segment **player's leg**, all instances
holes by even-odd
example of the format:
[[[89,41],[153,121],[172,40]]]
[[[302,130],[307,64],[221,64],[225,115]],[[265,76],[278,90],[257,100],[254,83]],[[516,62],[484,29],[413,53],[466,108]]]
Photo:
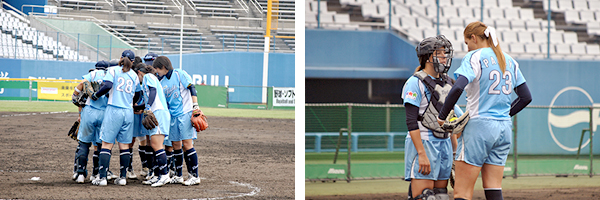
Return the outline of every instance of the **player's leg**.
[[[134,172],[133,165],[132,167],[133,153],[133,147],[136,140],[136,137],[134,137],[133,136],[132,141],[129,145],[129,149],[130,157],[129,163],[127,169],[127,178],[132,179],[137,179],[137,175]]]
[[[151,145],[152,147],[155,151],[155,160],[157,167],[158,170],[155,175],[157,178],[156,182],[152,183],[152,186],[155,187],[161,186],[171,181],[168,175],[167,162],[166,154],[163,148],[164,136],[165,135],[160,134],[156,134],[151,136]]]
[[[89,150],[91,143],[87,143],[85,142],[79,141],[79,145],[77,153],[77,162],[78,160],[77,167],[77,171],[78,175],[76,181],[78,183],[84,183],[85,179],[86,176],[87,178],[87,164],[88,160]]]
[[[100,137],[102,141],[102,146],[100,150],[99,157],[99,178],[91,182],[95,185],[103,186],[107,185],[107,171],[109,166],[111,154],[111,150],[113,146],[121,126],[123,124],[124,118],[123,116],[119,117],[118,109],[111,106],[108,106],[106,109],[103,121],[101,126]]]
[[[115,184],[120,185],[126,185],[126,181],[128,170],[130,164],[131,158],[130,146],[133,140],[133,111],[129,109],[119,109],[119,111],[124,118],[122,124],[123,124],[120,128],[118,134],[116,138],[119,144],[120,154],[120,173],[119,178],[115,179]]]
[[[434,198],[435,195],[432,189],[430,189],[434,187],[434,182],[433,180],[423,179],[412,179],[411,182],[411,191],[413,195],[412,199],[421,199],[426,200],[424,199],[429,199],[430,196]]]
[[[490,121],[490,126],[498,127],[495,129],[500,130],[497,136],[494,145],[490,151],[484,165],[483,165],[481,173],[484,191],[485,191],[486,199],[491,200],[499,200],[503,199],[501,185],[504,171],[504,167],[510,148],[512,140],[512,130],[511,132],[512,124],[510,121],[506,120],[507,121]]]
[[[454,198],[472,199],[473,191],[475,183],[481,169],[481,167],[479,167],[465,163],[464,161],[455,161],[455,171],[457,175],[455,178]]]
[[[448,190],[447,188],[450,177],[452,170],[453,157],[452,140],[447,138],[446,140],[440,141],[435,143],[436,148],[439,153],[438,154],[439,160],[434,167],[435,168],[439,165],[439,173],[435,182],[434,180],[434,186],[433,191],[437,200],[448,200],[451,198],[448,194]]]
[[[447,187],[448,183],[448,180],[437,180],[439,181],[434,181],[434,186],[433,191],[437,200],[448,200],[450,199],[450,195],[449,197]]]
[[[146,137],[148,136],[145,136],[141,137],[138,148],[138,152],[140,157],[140,159],[142,166],[140,173],[141,176],[144,177],[147,175],[149,170],[146,156],[146,147],[148,139],[147,141]]]
[[[171,183],[182,184],[183,184],[184,180],[183,179],[183,170],[182,172],[183,163],[184,155],[183,157],[182,142],[180,141],[172,141],[173,153],[173,166],[175,174],[173,175],[171,179]]]
[[[185,139],[187,140],[183,140],[184,152],[185,159],[189,177],[184,183],[186,185],[195,185],[200,183],[200,180],[198,170],[198,159],[196,151],[193,146],[193,140],[191,139]]]
[[[98,178],[99,170],[99,155],[101,147],[101,143],[97,144],[93,144],[96,146],[94,146],[93,161],[93,167],[92,176],[90,176],[90,181],[94,180],[94,179]]]

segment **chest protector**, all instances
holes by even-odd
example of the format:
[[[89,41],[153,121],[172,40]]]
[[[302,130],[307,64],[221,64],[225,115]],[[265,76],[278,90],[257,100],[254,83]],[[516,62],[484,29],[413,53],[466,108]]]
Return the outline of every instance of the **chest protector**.
[[[447,74],[443,74],[443,81],[437,81],[433,79],[425,72],[421,70],[413,75],[421,80],[430,92],[431,96],[429,102],[425,111],[423,114],[419,114],[418,119],[424,127],[430,129],[435,137],[443,139],[450,137],[451,133],[443,130],[439,125],[437,121],[438,115],[453,84],[451,80]]]

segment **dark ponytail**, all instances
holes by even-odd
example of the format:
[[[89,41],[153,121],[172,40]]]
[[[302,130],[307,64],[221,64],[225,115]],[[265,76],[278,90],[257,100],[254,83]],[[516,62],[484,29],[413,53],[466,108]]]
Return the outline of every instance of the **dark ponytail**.
[[[124,57],[120,60],[119,65],[121,65],[123,67],[122,70],[124,72],[129,72],[132,67],[132,63],[129,58],[125,57]]]
[[[168,71],[173,70],[172,64],[171,63],[169,59],[165,56],[158,56],[154,61],[152,66],[157,69],[165,69]]]

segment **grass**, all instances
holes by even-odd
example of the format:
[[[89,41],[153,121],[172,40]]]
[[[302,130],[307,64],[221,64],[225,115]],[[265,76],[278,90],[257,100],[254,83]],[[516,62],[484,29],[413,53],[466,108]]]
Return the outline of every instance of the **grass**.
[[[78,112],[78,109],[72,103],[68,102],[33,101],[32,102],[24,101],[1,101],[0,106],[0,112],[55,112],[59,111]],[[213,108],[205,107],[201,107],[202,111],[209,117],[213,116],[226,117],[260,118],[292,119],[295,119],[295,110],[266,110],[244,109]]]

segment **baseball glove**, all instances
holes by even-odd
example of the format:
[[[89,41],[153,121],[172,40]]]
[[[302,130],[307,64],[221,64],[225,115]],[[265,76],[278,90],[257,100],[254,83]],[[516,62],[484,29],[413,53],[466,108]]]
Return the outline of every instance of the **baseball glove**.
[[[84,79],[83,82],[83,88],[82,92],[88,95],[89,96],[90,96],[96,92],[93,87],[91,82],[90,82],[86,79]]]
[[[452,134],[456,134],[461,133],[464,129],[470,118],[469,116],[469,112],[468,110],[460,117],[454,120],[450,121],[450,120],[456,116],[454,112],[454,110],[452,110],[449,114],[447,118],[441,128],[448,132],[452,132]]]
[[[198,132],[206,130],[208,127],[207,117],[205,116],[201,110],[194,110],[192,116],[191,120],[192,124],[196,130]]]
[[[143,126],[148,130],[152,130],[153,129],[160,124],[158,122],[152,111],[148,110],[145,110],[144,113],[144,118],[142,121]]]
[[[76,141],[77,141],[77,138],[79,126],[80,122],[79,121],[75,121],[71,128],[70,129],[68,133],[68,136],[72,139]]]
[[[80,95],[72,95],[72,103],[77,106],[80,107],[84,107],[88,97],[88,95],[82,92],[78,94]]]

